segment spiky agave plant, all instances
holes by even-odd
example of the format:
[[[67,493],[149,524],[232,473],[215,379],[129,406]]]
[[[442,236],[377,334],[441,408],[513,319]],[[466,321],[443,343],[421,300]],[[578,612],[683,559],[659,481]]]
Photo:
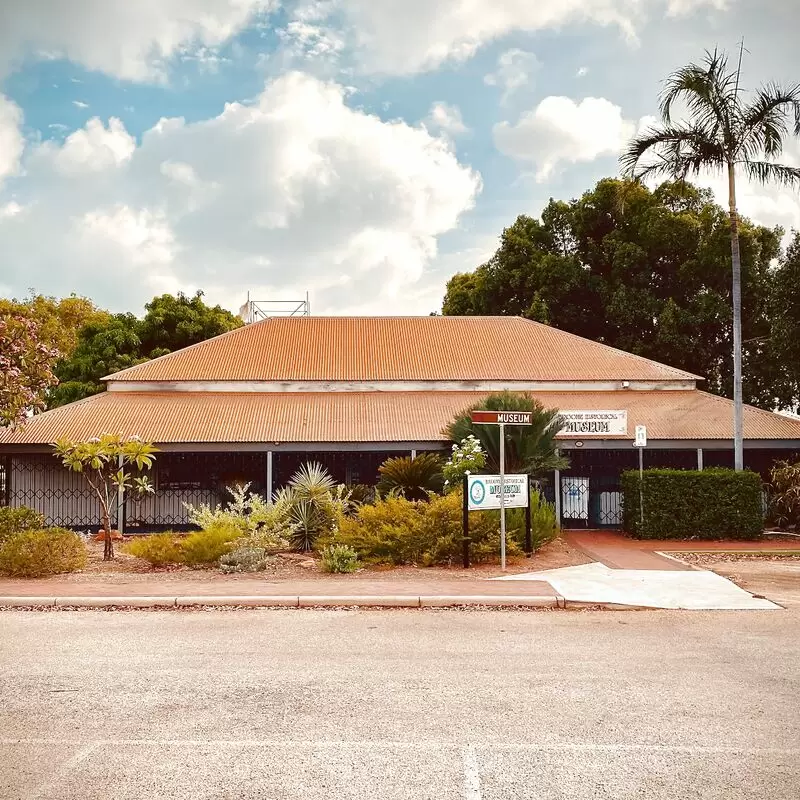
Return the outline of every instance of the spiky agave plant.
[[[414,458],[408,457],[398,457],[387,459],[379,468],[380,480],[377,487],[379,493],[383,494],[393,492],[401,495],[410,500],[427,500],[430,492],[441,492],[443,485],[442,462],[438,455],[431,453],[423,453]]]

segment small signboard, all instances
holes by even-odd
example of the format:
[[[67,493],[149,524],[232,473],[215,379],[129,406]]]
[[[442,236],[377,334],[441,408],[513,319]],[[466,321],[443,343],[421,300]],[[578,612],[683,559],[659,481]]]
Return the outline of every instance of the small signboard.
[[[635,439],[634,446],[642,448],[647,446],[647,430],[646,426],[642,425],[637,425],[635,428]]]
[[[468,475],[467,488],[468,507],[469,511],[500,509],[500,475]],[[529,475],[512,475],[503,476],[504,496],[504,507],[509,508],[525,508],[528,504],[528,493]]]
[[[527,425],[531,425],[533,416],[532,412],[520,411],[498,411],[476,410],[471,412],[471,419],[473,423],[490,424]]]
[[[612,435],[627,435],[627,410],[567,410],[559,412],[561,427],[558,435],[576,437]]]

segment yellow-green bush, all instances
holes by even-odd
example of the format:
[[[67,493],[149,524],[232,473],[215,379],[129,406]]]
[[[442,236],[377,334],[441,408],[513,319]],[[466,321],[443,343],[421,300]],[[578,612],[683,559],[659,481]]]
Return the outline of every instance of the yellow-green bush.
[[[462,547],[462,501],[459,491],[442,497],[434,497],[428,502],[407,500],[402,497],[392,496],[379,500],[373,505],[362,506],[354,517],[340,519],[337,533],[319,539],[318,547],[323,548],[333,544],[350,546],[366,564],[418,564],[425,565],[453,563],[461,559]],[[470,516],[471,557],[476,562],[492,560],[498,557],[500,548],[499,523],[496,516],[474,511]],[[512,555],[521,552],[514,538],[509,538],[508,553]]]
[[[152,566],[159,567],[182,563],[183,554],[179,535],[172,532],[165,532],[136,538],[125,546],[125,552],[149,562]]]
[[[135,539],[126,546],[126,552],[147,561],[152,565],[157,567],[175,564],[182,564],[192,567],[210,566],[218,562],[220,557],[230,552],[242,538],[242,529],[238,525],[223,521],[211,522],[206,529],[184,536],[171,532],[150,535]]]
[[[18,507],[0,507],[0,544],[10,535],[26,530],[42,530],[45,526],[45,517],[39,512],[24,506]]]
[[[50,575],[72,572],[85,566],[87,559],[86,549],[80,537],[73,531],[60,528],[51,528],[38,530],[26,530],[12,534],[6,538],[0,547],[0,572],[12,577],[42,577]]]
[[[242,538],[242,531],[238,526],[223,522],[216,522],[211,524],[203,530],[192,533],[181,542],[182,562],[191,567],[200,567],[215,564],[221,557],[232,550],[236,541]]]

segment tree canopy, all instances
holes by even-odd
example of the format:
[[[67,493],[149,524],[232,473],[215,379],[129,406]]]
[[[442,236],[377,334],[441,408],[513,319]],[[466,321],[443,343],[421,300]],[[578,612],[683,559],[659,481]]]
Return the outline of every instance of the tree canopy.
[[[653,191],[635,181],[604,179],[579,199],[566,202],[551,200],[538,219],[523,215],[501,233],[500,246],[490,260],[470,273],[455,274],[448,283],[442,313],[450,315],[520,315],[700,375],[709,391],[729,396],[732,388],[732,324],[730,270],[730,222],[728,214],[714,202],[710,192],[682,182],[666,182]],[[742,262],[745,401],[768,408],[795,403],[785,385],[776,381],[776,349],[770,346],[776,277],[770,266],[780,255],[781,228],[771,229],[741,219],[739,229]]]
[[[59,352],[43,342],[37,324],[31,317],[16,311],[0,311],[0,426],[15,426],[23,423],[30,412],[37,411],[44,407],[46,392],[55,381],[52,368]]]
[[[131,314],[107,314],[84,325],[77,334],[77,343],[69,356],[58,363],[55,371],[60,383],[50,393],[48,407],[56,407],[103,391],[102,378],[107,375],[216,336],[241,326],[241,319],[219,306],[207,306],[202,299],[202,293],[198,292],[192,298],[183,294],[158,296],[145,306],[146,312],[142,320]]]
[[[36,324],[39,341],[45,346],[58,350],[62,358],[69,357],[77,346],[80,329],[89,324],[107,321],[110,316],[108,312],[98,308],[90,299],[73,294],[60,299],[39,294],[31,290],[30,295],[23,300],[0,298],[0,315],[15,313],[30,319]]]

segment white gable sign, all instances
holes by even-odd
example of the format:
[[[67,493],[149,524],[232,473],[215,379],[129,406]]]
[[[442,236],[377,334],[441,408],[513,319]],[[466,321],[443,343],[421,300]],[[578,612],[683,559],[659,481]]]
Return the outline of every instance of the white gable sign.
[[[573,437],[622,435],[627,435],[627,411],[623,410],[612,411],[598,410],[569,410],[558,412],[561,421],[560,436]]]

